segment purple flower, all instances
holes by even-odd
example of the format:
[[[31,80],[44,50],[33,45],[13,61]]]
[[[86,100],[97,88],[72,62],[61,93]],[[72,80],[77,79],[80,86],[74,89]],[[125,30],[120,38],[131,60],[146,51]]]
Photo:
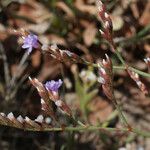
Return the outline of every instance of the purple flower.
[[[52,81],[47,81],[45,85],[45,87],[47,90],[57,92],[59,88],[62,84],[63,83],[61,79],[57,80],[59,81],[50,80]]]
[[[22,47],[23,48],[28,50],[28,54],[30,54],[31,53],[33,48],[38,48],[38,37],[36,35],[32,34],[28,35],[27,37],[25,37]]]

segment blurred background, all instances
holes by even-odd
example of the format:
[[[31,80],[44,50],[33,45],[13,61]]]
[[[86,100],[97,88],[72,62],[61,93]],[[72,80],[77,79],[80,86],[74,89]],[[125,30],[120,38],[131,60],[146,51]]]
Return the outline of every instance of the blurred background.
[[[24,29],[37,35],[43,44],[57,44],[59,48],[68,50],[77,54],[91,62],[96,62],[104,58],[106,53],[111,57],[114,65],[120,65],[119,61],[111,52],[107,44],[99,33],[99,29],[102,28],[95,3],[95,0],[4,0],[0,0],[0,92],[0,112],[8,113],[13,112],[16,117],[20,114],[25,117],[26,116],[34,120],[41,112],[40,98],[36,90],[28,81],[28,76],[35,77],[44,83],[48,80],[61,78],[64,83],[60,91],[62,99],[69,105],[76,117],[86,123],[97,125],[101,125],[104,127],[120,127],[121,123],[118,118],[118,114],[115,110],[112,104],[103,93],[101,88],[97,81],[98,74],[97,69],[79,64],[73,64],[69,62],[60,63],[48,54],[42,54],[40,50],[34,50],[32,54],[27,57],[24,49],[21,48],[21,39],[14,30]],[[76,150],[80,149],[85,150],[150,150],[150,139],[141,137],[131,134],[102,133],[96,132],[28,132],[8,127],[0,126],[0,150]],[[114,39],[115,44],[121,49],[121,53],[127,63],[139,69],[147,72],[147,67],[143,59],[150,56],[150,0],[103,0],[104,3],[113,21]],[[150,132],[150,98],[145,96],[138,88],[125,71],[121,70],[115,70],[114,75],[114,83],[115,95],[117,99],[122,106],[129,123],[134,127],[135,126],[143,130]],[[60,123],[69,124],[68,120],[55,108],[54,109],[59,118]],[[149,78],[142,78],[142,81],[149,87]]]

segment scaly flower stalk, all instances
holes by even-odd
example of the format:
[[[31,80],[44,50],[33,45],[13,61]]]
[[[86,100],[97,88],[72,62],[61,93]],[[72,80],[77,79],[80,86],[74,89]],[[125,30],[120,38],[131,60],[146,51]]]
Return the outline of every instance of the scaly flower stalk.
[[[136,83],[140,90],[146,95],[148,95],[148,91],[145,85],[140,79],[138,74],[133,71],[132,71],[127,68],[127,71],[130,76]]]
[[[113,74],[112,67],[112,63],[110,59],[106,53],[106,61],[104,58],[101,64],[97,64],[99,65],[99,71],[100,79],[99,81],[102,85],[103,90],[105,94],[109,100],[112,100],[114,96],[113,89]]]
[[[145,58],[144,60],[148,68],[149,73],[150,71],[150,58],[148,57],[149,58]]]
[[[102,63],[97,64],[99,65],[99,72],[100,78],[99,82],[102,84],[102,88],[104,93],[111,102],[112,100],[112,102],[116,108],[119,113],[120,117],[123,121],[124,125],[130,130],[132,129],[128,123],[124,115],[123,114],[119,104],[118,104],[116,99],[115,99],[113,87],[113,72],[112,68],[113,70],[111,59],[107,56],[109,55],[106,55],[106,59],[107,60],[103,59]]]
[[[99,30],[103,38],[110,43],[111,48],[112,52],[115,52],[115,47],[113,39],[113,28],[112,21],[109,15],[106,11],[106,7],[105,6],[101,1],[102,0],[96,0],[96,4],[98,8],[99,14],[99,16],[102,22],[103,28],[103,30],[99,29],[101,30]]]
[[[41,100],[42,109],[46,112],[50,110],[48,109],[51,108],[49,113],[53,116],[54,116],[54,114],[51,107],[51,102],[54,102],[57,107],[69,116],[72,116],[72,114],[71,110],[67,104],[63,101],[60,98],[58,90],[62,84],[62,81],[61,80],[55,81],[54,80],[46,82],[46,84],[44,85],[39,81],[35,78],[33,79],[29,78],[32,84],[32,85],[36,87],[42,99]]]

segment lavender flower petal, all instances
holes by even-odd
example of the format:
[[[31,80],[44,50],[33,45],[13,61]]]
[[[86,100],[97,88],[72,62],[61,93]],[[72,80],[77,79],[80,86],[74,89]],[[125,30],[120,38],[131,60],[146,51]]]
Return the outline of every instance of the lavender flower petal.
[[[29,55],[32,51],[33,49],[34,48],[38,48],[38,37],[36,35],[32,34],[31,34],[26,37],[25,38],[23,43],[22,48],[26,49],[26,47]]]
[[[45,87],[47,90],[57,92],[60,87],[62,84],[63,83],[61,79],[57,80],[59,81],[50,80],[52,81],[47,81],[45,85]]]

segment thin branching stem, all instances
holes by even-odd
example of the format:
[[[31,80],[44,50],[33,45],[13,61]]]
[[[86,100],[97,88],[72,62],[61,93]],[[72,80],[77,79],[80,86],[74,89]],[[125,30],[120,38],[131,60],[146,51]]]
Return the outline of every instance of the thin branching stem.
[[[37,128],[32,128],[28,127],[24,128],[25,131],[40,132],[51,132],[53,131],[58,132],[65,131],[69,131],[84,132],[93,131],[106,132],[104,133],[109,132],[114,132],[119,133],[117,132],[121,133],[119,132],[126,133],[135,133],[137,135],[145,137],[150,137],[150,132],[142,131],[138,129],[135,128],[130,131],[129,129],[125,128],[113,128],[109,127],[93,126],[78,126],[74,127],[72,126],[70,127],[50,127],[42,128],[41,126],[41,129]],[[16,128],[18,127],[12,126],[10,126]],[[21,129],[23,128],[19,128],[17,129]]]
[[[128,69],[135,72],[136,73],[137,73],[142,76],[145,77],[150,78],[150,73],[147,73],[143,71],[141,71],[133,67],[129,66],[128,65]],[[114,65],[113,68],[115,70],[126,70],[126,66],[124,65],[118,66]],[[87,62],[86,60],[85,64],[88,65],[92,66],[96,68],[100,67],[97,65],[98,64]]]
[[[103,127],[99,126],[84,126],[86,127],[80,126],[76,126],[78,127],[71,127],[57,128],[46,128],[43,130],[41,131],[97,131],[97,130],[101,131],[105,132],[103,131],[107,131],[122,132],[128,132],[128,129],[116,128]],[[28,128],[27,130],[32,131],[38,131],[40,130],[32,129]]]
[[[20,62],[15,73],[12,78],[10,82],[11,86],[14,85],[16,80],[18,76],[20,76],[19,72],[20,74],[20,69],[24,69],[23,70],[28,66],[24,65],[29,56],[27,52],[25,53],[24,54],[21,60],[20,61]]]
[[[127,126],[127,128],[131,126],[129,125],[127,120],[122,111],[121,107],[117,102],[115,99],[115,97],[113,101],[115,107],[116,107],[117,110],[119,114],[121,119],[122,119],[123,123],[125,126],[126,128]]]
[[[124,65],[125,67],[126,64],[124,60],[119,51],[119,49],[116,49],[115,53],[120,61],[121,61],[122,65]]]
[[[6,87],[9,88],[10,82],[10,74],[9,67],[8,63],[7,58],[4,47],[3,46],[1,42],[0,44],[0,50],[2,57],[4,65],[4,71],[5,77]]]

